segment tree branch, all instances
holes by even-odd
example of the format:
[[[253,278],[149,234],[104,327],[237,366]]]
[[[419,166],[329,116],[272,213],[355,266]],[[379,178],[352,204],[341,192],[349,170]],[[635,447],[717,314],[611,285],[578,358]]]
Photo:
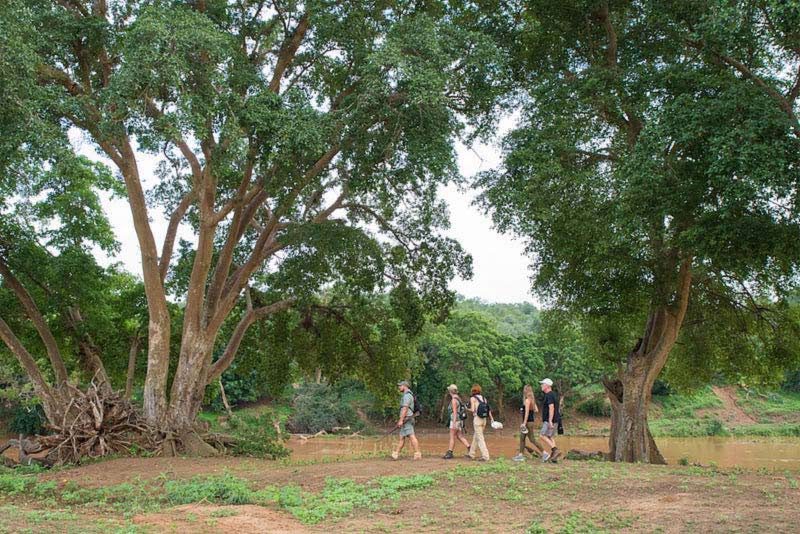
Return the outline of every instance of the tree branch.
[[[162,251],[159,262],[159,270],[162,282],[164,281],[168,272],[170,262],[179,225],[188,209],[196,197],[194,190],[186,194],[171,215],[162,249]]]
[[[56,341],[39,310],[32,296],[13,274],[6,263],[0,257],[0,273],[8,286],[11,288],[18,300],[22,305],[28,318],[32,321],[44,344],[51,364],[53,368],[56,380],[56,387],[60,387],[68,382],[68,374],[64,362],[57,345]]]
[[[309,27],[309,17],[307,12],[301,18],[295,30],[283,44],[280,51],[273,76],[268,87],[275,93],[279,93],[281,81],[286,70],[292,62],[301,43]]]
[[[294,299],[284,299],[284,300],[262,307],[252,310],[248,310],[238,323],[220,359],[213,363],[209,371],[205,383],[210,384],[217,380],[230,365],[233,361],[243,338],[248,329],[255,321],[285,310],[289,309],[294,302]]]
[[[34,387],[35,392],[43,399],[49,394],[50,388],[33,358],[3,319],[0,316],[0,337],[6,345],[15,356],[25,371]]]
[[[709,48],[701,41],[688,39],[687,42],[690,46],[700,51],[706,51],[723,63],[727,64],[735,70],[741,75],[752,82],[775,101],[781,111],[786,114],[792,124],[792,128],[797,136],[800,137],[800,121],[794,111],[792,104],[793,100],[788,100],[780,91],[768,84],[743,63],[738,60],[720,52]],[[792,91],[796,89],[800,93],[800,73],[798,76],[798,83]]]

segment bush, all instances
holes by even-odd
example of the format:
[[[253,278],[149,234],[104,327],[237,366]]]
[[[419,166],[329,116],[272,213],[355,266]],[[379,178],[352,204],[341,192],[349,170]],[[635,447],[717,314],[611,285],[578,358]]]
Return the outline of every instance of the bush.
[[[294,432],[314,433],[324,430],[329,433],[336,427],[350,426],[354,431],[363,428],[363,422],[359,420],[356,412],[351,403],[345,401],[339,393],[327,384],[321,384],[305,383],[299,388],[293,401],[294,412],[288,422],[289,428]]]
[[[610,402],[604,397],[593,396],[577,405],[577,411],[590,416],[599,417],[610,417],[612,412]]]
[[[667,396],[672,394],[672,390],[667,383],[661,380],[656,380],[653,385],[651,391],[652,395],[661,396]]]
[[[31,406],[18,406],[13,410],[9,426],[9,431],[14,434],[34,435],[43,433],[43,427],[46,422],[45,414],[40,404],[35,404]]]
[[[229,427],[233,436],[237,438],[237,443],[234,447],[234,454],[253,456],[272,459],[276,459],[288,456],[291,452],[282,444],[288,436],[285,432],[279,434],[277,428],[281,428],[278,420],[271,412],[265,412],[258,415],[249,415],[235,416],[229,419]]]
[[[722,422],[717,419],[710,419],[707,423],[706,428],[706,432],[708,436],[723,436],[728,435],[728,433],[724,426]]]

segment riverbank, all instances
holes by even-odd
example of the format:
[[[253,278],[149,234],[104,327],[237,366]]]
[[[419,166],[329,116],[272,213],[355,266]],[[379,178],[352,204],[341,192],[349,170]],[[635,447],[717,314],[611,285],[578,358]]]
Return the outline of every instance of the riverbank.
[[[789,532],[797,530],[798,473],[675,466],[656,466],[565,461],[557,465],[529,461],[521,464],[500,460],[482,464],[461,459],[446,461],[429,456],[420,461],[374,458],[333,462],[296,461],[280,462],[238,458],[191,459],[181,458],[133,458],[115,459],[77,468],[23,476],[18,473],[0,472],[0,532],[389,532],[398,529],[419,532],[467,531],[536,533],[543,532],[737,532],[742,531]]]

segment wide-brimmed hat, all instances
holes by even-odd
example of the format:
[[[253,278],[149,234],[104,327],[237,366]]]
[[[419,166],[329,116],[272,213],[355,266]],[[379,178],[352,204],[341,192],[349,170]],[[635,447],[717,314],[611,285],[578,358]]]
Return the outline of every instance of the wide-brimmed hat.
[[[401,382],[400,380],[397,384],[398,388],[400,386],[410,387],[409,383],[407,381],[403,380]]]
[[[550,386],[554,385],[553,384],[553,381],[549,378],[545,378],[538,383],[543,384]]]

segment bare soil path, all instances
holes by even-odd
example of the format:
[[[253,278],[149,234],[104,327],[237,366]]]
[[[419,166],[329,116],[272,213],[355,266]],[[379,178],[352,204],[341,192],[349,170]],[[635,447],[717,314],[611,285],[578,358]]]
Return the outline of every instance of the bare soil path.
[[[757,420],[738,406],[736,400],[738,388],[735,386],[727,386],[723,387],[717,386],[712,386],[712,389],[715,394],[722,402],[724,406],[724,411],[723,418],[729,423],[735,425],[739,425],[758,424]]]

